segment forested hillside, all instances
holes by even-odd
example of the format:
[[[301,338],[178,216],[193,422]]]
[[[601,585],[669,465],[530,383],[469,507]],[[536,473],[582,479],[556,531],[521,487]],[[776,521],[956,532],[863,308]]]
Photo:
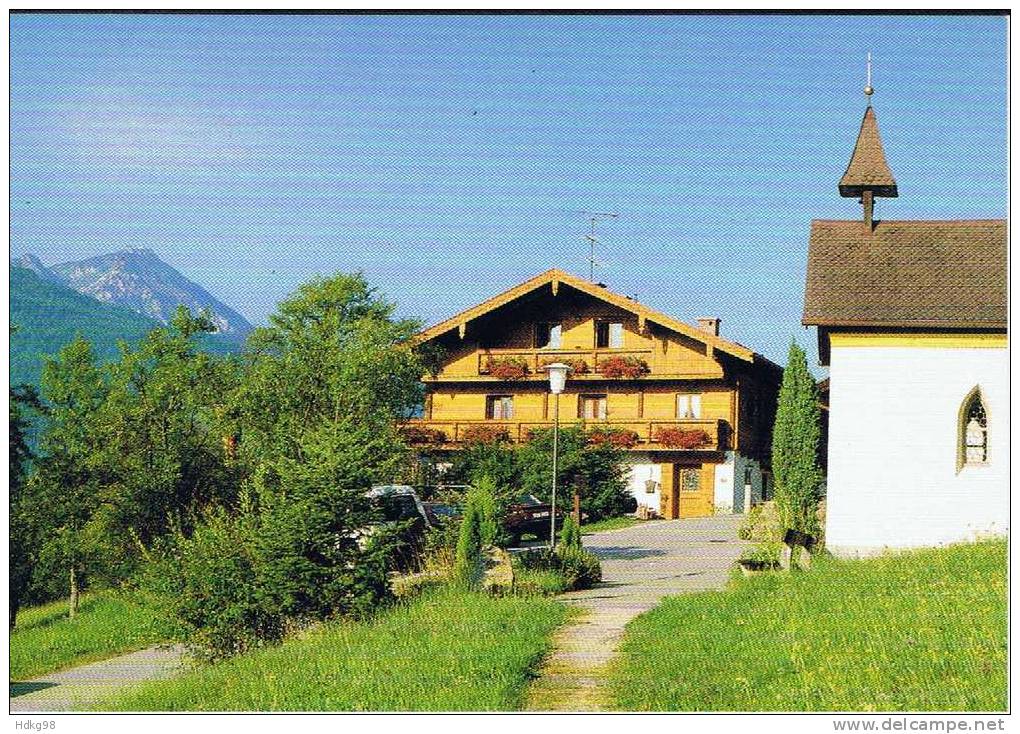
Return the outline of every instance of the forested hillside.
[[[10,321],[18,330],[11,336],[10,353],[10,385],[38,383],[44,355],[54,355],[78,334],[91,341],[98,360],[105,361],[116,356],[118,339],[134,343],[160,324],[125,307],[102,303],[51,280],[44,280],[27,268],[12,265],[10,272]],[[205,349],[219,354],[239,349],[237,344],[214,335],[203,335]]]

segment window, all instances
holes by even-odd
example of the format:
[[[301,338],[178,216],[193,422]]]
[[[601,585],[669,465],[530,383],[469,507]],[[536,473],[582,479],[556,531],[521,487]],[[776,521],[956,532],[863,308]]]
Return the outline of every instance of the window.
[[[752,471],[750,467],[746,467],[744,474],[744,482],[745,488],[750,488],[752,485]]]
[[[513,418],[513,396],[488,396],[486,406],[486,418],[490,420],[508,420]]]
[[[555,323],[536,323],[535,344],[536,348],[560,349],[561,341],[562,329],[561,324]]]
[[[695,467],[678,467],[678,479],[677,484],[681,493],[695,493],[699,491],[700,487],[700,469]]]
[[[967,465],[983,464],[987,462],[988,454],[988,431],[986,411],[978,388],[974,388],[964,401],[961,412],[959,463],[961,467]]]
[[[623,324],[618,322],[600,321],[596,321],[596,340],[595,347],[600,349],[605,348],[623,348]]]
[[[591,420],[604,420],[607,416],[607,397],[604,393],[600,395],[581,395],[579,402],[579,418]]]
[[[677,418],[682,419],[699,419],[701,416],[701,394],[677,394]]]

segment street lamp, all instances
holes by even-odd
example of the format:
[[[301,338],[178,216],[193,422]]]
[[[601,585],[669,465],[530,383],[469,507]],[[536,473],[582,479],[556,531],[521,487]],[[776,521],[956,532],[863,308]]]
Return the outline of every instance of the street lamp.
[[[570,366],[562,363],[553,363],[542,368],[547,371],[549,376],[550,392],[555,396],[554,407],[553,465],[552,470],[552,489],[550,550],[555,549],[556,537],[556,504],[558,461],[559,406],[559,398],[564,388],[568,372],[572,370]]]

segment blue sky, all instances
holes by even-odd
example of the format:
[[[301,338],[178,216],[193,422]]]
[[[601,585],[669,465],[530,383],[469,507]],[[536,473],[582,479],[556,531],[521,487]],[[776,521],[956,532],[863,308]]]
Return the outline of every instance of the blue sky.
[[[258,323],[280,299],[311,275],[359,269],[400,305],[400,314],[432,323],[552,266],[587,273],[584,210],[617,211],[620,219],[602,225],[601,281],[681,319],[720,315],[723,333],[782,362],[792,336],[814,351],[814,336],[799,325],[810,219],[857,218],[860,205],[836,193],[864,111],[864,57],[872,50],[876,107],[887,157],[899,184],[900,199],[878,201],[879,218],[1000,218],[1006,215],[1006,21],[1003,17],[717,16],[294,16],[14,15],[11,20],[11,253],[34,252],[48,263],[129,247],[146,247]]]

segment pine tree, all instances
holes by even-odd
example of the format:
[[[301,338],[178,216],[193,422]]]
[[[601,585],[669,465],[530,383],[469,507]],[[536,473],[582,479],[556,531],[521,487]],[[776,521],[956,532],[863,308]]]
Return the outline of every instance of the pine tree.
[[[817,506],[823,489],[823,476],[817,459],[821,432],[820,423],[821,417],[817,384],[808,369],[805,352],[795,343],[791,343],[781,389],[773,434],[772,463],[775,480],[775,500],[784,527],[811,534],[817,534]]]

